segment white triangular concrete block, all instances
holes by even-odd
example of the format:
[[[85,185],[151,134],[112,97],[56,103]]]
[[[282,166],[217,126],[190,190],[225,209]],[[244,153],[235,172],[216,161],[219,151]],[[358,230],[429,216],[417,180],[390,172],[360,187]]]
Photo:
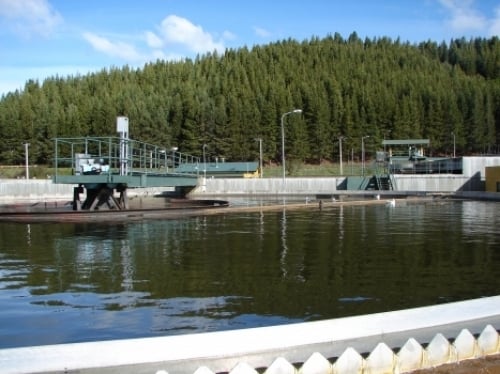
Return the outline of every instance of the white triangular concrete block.
[[[283,357],[279,357],[275,360],[274,360],[272,364],[266,369],[265,374],[294,374],[297,372],[296,371],[295,367],[284,358]]]
[[[230,374],[258,374],[258,372],[252,367],[246,363],[242,362],[243,363],[238,363],[230,372]]]
[[[413,338],[410,338],[403,346],[400,350],[397,355],[397,366],[400,372],[402,373],[424,368],[425,366],[425,351],[421,344]]]
[[[207,367],[205,366],[201,366],[193,373],[196,374],[215,374],[214,372]]]
[[[348,347],[336,361],[333,366],[333,374],[358,374],[362,373],[364,365],[364,359],[354,348]]]
[[[396,361],[396,357],[393,351],[384,343],[379,343],[375,348],[369,355],[365,361],[364,373],[370,374],[374,374],[393,373],[395,367]]]
[[[487,325],[480,335],[477,340],[479,347],[483,355],[488,355],[492,354],[499,353],[500,349],[499,344],[499,335],[495,328],[494,329],[491,325]]]
[[[452,362],[454,361],[452,357],[456,356],[452,353],[453,349],[449,341],[439,332],[431,341],[428,346],[426,350],[428,363],[432,366],[440,365]]]
[[[463,329],[459,334],[455,340],[453,344],[455,351],[457,355],[457,360],[469,359],[477,357],[478,351],[479,351],[475,337],[471,334],[469,330]]]
[[[330,374],[333,372],[333,368],[331,364],[324,356],[317,352],[316,352],[311,355],[308,360],[304,363],[299,372],[301,374]]]

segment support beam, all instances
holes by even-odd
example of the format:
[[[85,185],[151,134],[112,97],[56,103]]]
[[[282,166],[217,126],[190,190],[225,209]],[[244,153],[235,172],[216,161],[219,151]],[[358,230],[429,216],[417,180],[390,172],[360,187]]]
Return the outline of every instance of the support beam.
[[[84,190],[83,186],[77,186],[79,187],[74,187],[73,192],[73,210],[78,211],[80,211],[82,208],[82,204],[80,198],[80,194],[84,192]]]
[[[104,184],[98,184],[100,185],[84,186],[82,185],[74,189],[73,206],[73,210],[122,210],[129,209],[129,206],[127,194],[127,188],[124,184],[117,187]],[[82,205],[79,194],[84,192],[84,187],[86,191],[86,198]],[[120,194],[117,199],[114,195],[115,187]]]

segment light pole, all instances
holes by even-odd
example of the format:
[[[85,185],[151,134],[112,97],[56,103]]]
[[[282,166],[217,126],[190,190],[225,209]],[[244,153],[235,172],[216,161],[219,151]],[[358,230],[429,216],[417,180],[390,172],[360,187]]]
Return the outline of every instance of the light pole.
[[[204,178],[206,178],[206,162],[205,153],[205,149],[207,146],[207,144],[203,144],[203,155],[204,171]]]
[[[24,143],[25,149],[25,176],[26,180],[29,180],[29,153],[28,148],[30,144],[28,143]]]
[[[285,145],[284,124],[284,118],[288,115],[296,113],[302,113],[302,109],[295,109],[291,111],[284,113],[281,118],[281,125],[282,155],[282,172],[283,184],[285,181],[286,176],[285,157]]]
[[[347,138],[343,136],[339,136],[338,138],[339,142],[339,150],[340,168],[340,175],[343,175],[343,166],[342,145],[342,141]]]
[[[262,142],[262,138],[257,138],[254,140],[259,142],[259,160],[260,178],[264,177],[263,176],[263,159]]]
[[[391,130],[387,130],[385,131],[384,132],[384,142],[386,139],[386,136],[390,134],[391,132]],[[384,144],[384,155],[386,152],[386,146],[385,141]]]
[[[454,132],[451,133],[451,134],[453,138],[453,158],[457,157],[456,156],[456,141]]]
[[[364,143],[364,139],[371,137],[367,135],[368,136],[362,136],[361,141],[362,139],[362,176],[364,176],[365,172],[365,154]]]
[[[176,171],[175,170],[175,153],[178,149],[178,147],[174,146],[171,147],[172,157],[172,172]],[[179,163],[180,165],[180,160]]]
[[[168,173],[167,156],[166,150],[164,149],[160,149],[162,150],[159,150],[160,155],[163,155],[165,158],[165,172]],[[160,165],[160,169],[162,165],[161,164],[161,156],[160,158],[160,162],[159,160]]]

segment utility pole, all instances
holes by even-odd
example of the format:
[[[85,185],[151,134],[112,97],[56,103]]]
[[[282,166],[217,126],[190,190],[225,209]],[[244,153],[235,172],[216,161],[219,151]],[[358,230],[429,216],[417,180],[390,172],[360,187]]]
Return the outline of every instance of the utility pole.
[[[338,137],[339,143],[339,152],[340,170],[340,174],[342,177],[343,173],[343,162],[342,157],[343,159],[342,152],[342,142],[344,139],[348,139],[344,136],[340,136]]]
[[[456,156],[456,141],[455,134],[454,132],[450,133],[452,134],[453,140],[453,158],[457,157]]]
[[[26,180],[29,180],[29,153],[28,148],[30,144],[28,143],[24,143],[25,151],[25,176]]]
[[[262,138],[257,138],[254,140],[259,142],[259,164],[260,174],[260,178],[263,178],[263,157],[262,142]]]

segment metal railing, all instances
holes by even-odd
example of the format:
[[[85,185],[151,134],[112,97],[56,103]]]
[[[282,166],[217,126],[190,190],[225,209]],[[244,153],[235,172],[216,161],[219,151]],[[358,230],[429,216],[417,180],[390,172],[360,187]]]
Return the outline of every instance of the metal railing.
[[[117,137],[79,137],[75,138],[58,138],[54,139],[55,150],[54,155],[54,165],[56,176],[61,169],[71,168],[73,174],[99,174],[104,173],[126,175],[139,174],[169,174],[182,173],[182,169],[176,170],[182,163],[200,163],[199,157],[175,151],[165,147],[130,139],[124,139]]]

